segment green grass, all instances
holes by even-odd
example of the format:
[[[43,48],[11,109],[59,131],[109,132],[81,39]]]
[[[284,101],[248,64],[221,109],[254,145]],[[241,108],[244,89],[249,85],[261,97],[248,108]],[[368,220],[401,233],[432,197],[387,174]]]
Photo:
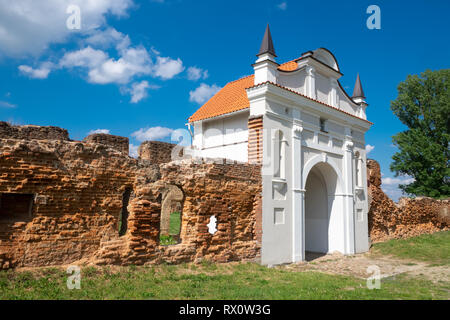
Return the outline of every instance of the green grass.
[[[338,275],[331,275],[313,271],[302,272],[288,269],[283,267],[269,268],[250,263],[217,264],[205,261],[200,264],[160,265],[148,267],[140,266],[118,267],[86,267],[82,269],[81,290],[68,290],[66,284],[68,276],[63,268],[41,268],[30,271],[0,271],[0,299],[213,299],[217,300],[234,299],[413,299],[450,299],[450,282],[441,281],[434,283],[420,276],[411,276],[403,274],[381,280],[381,290],[369,290],[364,279]],[[450,257],[449,247],[450,239],[450,232],[441,232],[403,240],[395,240],[373,245],[375,254],[393,255],[398,257],[427,262],[431,265],[448,265]],[[415,263],[406,261],[410,266]]]
[[[427,234],[407,239],[394,240],[386,241],[388,242],[377,243],[373,245],[373,251],[375,254],[390,255],[401,258],[427,262],[437,265],[450,265],[450,231],[445,232],[439,232],[432,234]]]
[[[173,212],[175,213],[171,213],[170,220],[170,226],[169,233],[172,235],[177,235],[180,233],[181,227],[181,213],[177,212]]]
[[[160,245],[173,245],[178,243],[178,241],[172,236],[177,235],[181,234],[180,233],[181,227],[181,213],[177,212],[173,212],[175,213],[171,213],[170,220],[169,232],[170,236],[161,235],[160,238]]]
[[[31,272],[0,271],[0,299],[213,299],[217,300],[228,299],[377,299],[450,299],[450,285],[446,283],[435,284],[419,278],[410,278],[403,276],[382,280],[380,290],[371,290],[367,289],[365,280],[350,277],[324,274],[317,272],[299,272],[287,270],[283,268],[268,268],[255,264],[248,263],[234,264],[223,264],[203,263],[198,265],[188,264],[176,265],[162,265],[151,267],[89,267],[82,269],[81,290],[68,290],[66,284],[68,275],[61,269],[41,269]]]

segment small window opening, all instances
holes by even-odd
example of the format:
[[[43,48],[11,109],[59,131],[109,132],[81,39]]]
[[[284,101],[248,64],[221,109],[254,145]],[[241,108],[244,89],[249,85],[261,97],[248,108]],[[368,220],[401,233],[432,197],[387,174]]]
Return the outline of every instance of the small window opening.
[[[128,206],[132,191],[132,189],[128,187],[129,188],[126,188],[122,198],[122,209],[119,216],[119,236],[122,236],[126,234],[128,225],[128,219],[129,213],[127,208]]]
[[[8,193],[0,194],[0,220],[5,221],[19,221],[31,219],[32,215],[34,196],[33,194],[22,194]]]
[[[323,132],[328,133],[327,129],[327,125],[326,120],[321,118],[320,121],[320,131]]]

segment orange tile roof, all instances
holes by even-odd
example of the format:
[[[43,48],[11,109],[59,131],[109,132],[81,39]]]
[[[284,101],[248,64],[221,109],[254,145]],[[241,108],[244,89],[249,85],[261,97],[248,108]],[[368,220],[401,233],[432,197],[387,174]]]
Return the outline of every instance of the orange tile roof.
[[[189,122],[193,122],[206,119],[237,111],[248,108],[250,105],[247,97],[246,88],[250,87],[254,85],[254,75],[251,75],[229,83],[218,92],[189,118]]]
[[[289,61],[280,65],[279,65],[278,69],[284,71],[292,71],[297,69],[298,68],[298,64],[297,61],[301,58],[298,58],[291,61]]]

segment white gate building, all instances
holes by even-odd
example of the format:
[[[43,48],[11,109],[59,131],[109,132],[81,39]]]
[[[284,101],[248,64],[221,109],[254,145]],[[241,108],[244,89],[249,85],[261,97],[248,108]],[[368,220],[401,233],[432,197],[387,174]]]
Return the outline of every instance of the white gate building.
[[[190,117],[189,121],[194,130],[193,145],[204,158],[225,158],[243,162],[262,163],[263,191],[262,238],[261,264],[279,264],[305,260],[305,252],[329,253],[335,251],[347,254],[367,251],[369,247],[368,222],[368,201],[366,177],[366,156],[364,135],[372,125],[366,118],[366,102],[358,74],[352,98],[348,95],[338,81],[342,74],[336,59],[329,50],[322,48],[304,53],[299,58],[278,65],[270,31],[268,26],[256,61],[253,65],[254,74],[229,83]]]

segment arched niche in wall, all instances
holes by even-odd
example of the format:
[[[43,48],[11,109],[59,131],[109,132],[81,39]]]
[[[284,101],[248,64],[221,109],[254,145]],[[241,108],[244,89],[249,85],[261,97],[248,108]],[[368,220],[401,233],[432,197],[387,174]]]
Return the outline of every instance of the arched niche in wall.
[[[286,147],[287,141],[284,136],[282,130],[277,130],[274,132],[273,141],[274,141],[273,146],[273,156],[274,166],[273,164],[274,171],[273,176],[281,179],[285,179],[286,175]]]
[[[181,188],[175,185],[167,185],[162,195],[161,211],[160,230],[160,245],[171,245],[176,244],[180,242],[180,237],[182,221],[182,215],[184,200],[184,194]]]

